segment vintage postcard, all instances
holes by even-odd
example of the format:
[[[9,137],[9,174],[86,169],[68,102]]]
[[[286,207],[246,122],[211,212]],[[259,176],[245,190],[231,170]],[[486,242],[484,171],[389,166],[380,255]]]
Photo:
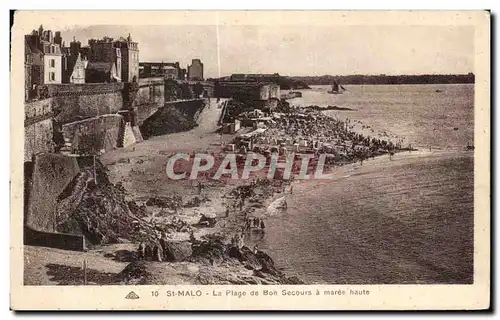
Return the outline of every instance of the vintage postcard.
[[[20,310],[488,310],[490,303],[490,12],[486,11],[129,11],[17,11],[12,29],[11,66],[11,309]]]

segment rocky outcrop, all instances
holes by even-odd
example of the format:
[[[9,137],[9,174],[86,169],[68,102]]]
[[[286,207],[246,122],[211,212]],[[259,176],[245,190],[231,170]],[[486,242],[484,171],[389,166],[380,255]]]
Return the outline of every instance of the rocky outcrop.
[[[193,252],[191,243],[186,241],[167,241],[164,249],[164,253],[165,261],[178,262],[186,260],[191,257]]]
[[[125,200],[125,192],[120,186],[114,185],[109,181],[102,165],[96,160],[96,177],[94,181],[93,166],[83,163],[81,173],[75,177],[74,181],[60,194],[57,200],[57,218],[56,231],[60,232],[85,236],[89,243],[93,245],[115,243],[121,238],[139,241],[151,241],[154,234],[153,227],[140,218],[145,215],[142,209]]]
[[[191,117],[189,117],[179,109],[177,105],[166,105],[158,110],[140,125],[140,130],[144,139],[148,139],[149,137],[179,132],[189,131],[197,126],[196,120]]]
[[[277,285],[282,284],[305,284],[298,277],[288,277],[276,268],[272,259],[262,251],[253,252],[248,248],[228,244],[224,244],[220,241],[205,241],[195,245],[190,261],[180,262],[166,262],[160,263],[144,261],[136,261],[129,264],[117,277],[119,283],[132,284],[159,285],[185,284],[218,285],[236,284],[238,285],[259,284]]]
[[[240,247],[234,244],[225,244],[219,240],[211,240],[196,244],[191,261],[199,262],[222,266],[227,265],[239,265],[248,270],[254,271],[251,275],[243,278],[239,277],[237,281],[229,282],[237,284],[251,284],[255,283],[264,284],[302,284],[303,282],[296,277],[290,278],[276,268],[273,259],[262,251],[253,251],[249,248],[245,246]],[[222,284],[223,281],[219,282],[214,279],[209,284]]]

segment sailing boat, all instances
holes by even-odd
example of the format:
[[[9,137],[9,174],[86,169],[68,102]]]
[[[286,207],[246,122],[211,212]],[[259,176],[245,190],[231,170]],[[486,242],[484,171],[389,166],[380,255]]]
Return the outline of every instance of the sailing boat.
[[[347,90],[341,85],[339,85],[337,81],[334,81],[334,85],[333,83],[331,91],[328,91],[328,93],[333,94],[342,94],[344,90],[345,91]],[[339,87],[342,90],[341,92],[339,89]]]

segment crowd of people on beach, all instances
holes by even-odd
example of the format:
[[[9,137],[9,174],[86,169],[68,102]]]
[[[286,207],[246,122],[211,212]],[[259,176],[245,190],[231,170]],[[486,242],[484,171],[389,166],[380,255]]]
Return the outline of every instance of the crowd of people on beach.
[[[272,115],[273,121],[266,123],[266,129],[262,135],[252,138],[250,144],[244,144],[245,152],[257,152],[267,156],[271,153],[292,151],[300,153],[327,154],[326,165],[341,165],[345,163],[360,161],[362,165],[364,160],[381,154],[389,154],[392,158],[393,154],[402,148],[400,141],[394,143],[384,139],[366,136],[353,130],[353,126],[348,118],[344,121],[325,115],[320,111],[311,110],[304,108],[291,107],[288,113],[282,113],[276,116]],[[246,185],[240,185],[232,190],[231,195],[233,199],[225,208],[224,219],[237,214],[242,217],[240,226],[231,241],[241,245],[245,234],[254,233],[265,234],[265,228],[264,217],[252,214],[256,207],[247,204],[274,196],[274,187],[270,185],[277,183],[279,179],[255,178]],[[165,261],[167,249],[167,237],[164,233],[154,237],[154,240],[141,243],[138,249],[138,258],[145,260]],[[199,180],[195,187],[196,192],[199,196],[205,187]],[[268,194],[259,194],[255,192],[260,186],[262,190],[267,190]],[[190,240],[193,244],[197,241],[191,231]],[[287,209],[286,197],[282,204],[281,209]],[[235,139],[234,144],[243,143],[245,141]],[[288,191],[293,195],[293,184]],[[238,144],[236,150],[241,150]]]

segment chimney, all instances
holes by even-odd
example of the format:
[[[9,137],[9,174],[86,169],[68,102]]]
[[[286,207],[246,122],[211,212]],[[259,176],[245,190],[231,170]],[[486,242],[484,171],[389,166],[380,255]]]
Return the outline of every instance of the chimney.
[[[55,32],[54,41],[55,44],[59,44],[61,47],[62,43],[62,40],[61,33],[62,32],[59,31]]]
[[[70,53],[73,55],[77,55],[79,53],[81,46],[81,42],[75,40],[75,38],[73,38],[73,40],[70,44]]]
[[[51,43],[54,43],[54,36],[52,31],[51,30],[47,30],[47,41]]]

